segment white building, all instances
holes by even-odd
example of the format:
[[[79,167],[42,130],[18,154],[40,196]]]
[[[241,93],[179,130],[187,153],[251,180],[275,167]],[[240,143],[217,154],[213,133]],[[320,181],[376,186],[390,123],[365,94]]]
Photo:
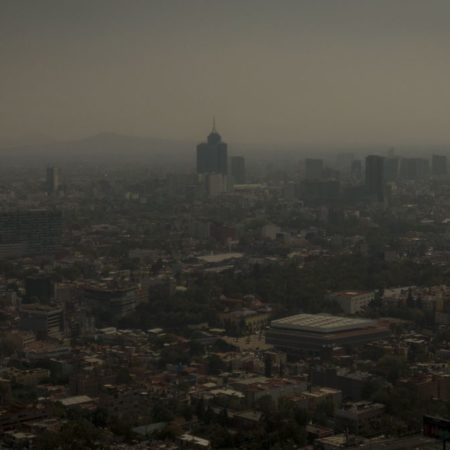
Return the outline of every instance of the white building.
[[[206,175],[206,190],[208,197],[215,197],[226,192],[227,190],[227,178],[225,175],[218,173],[210,173]]]
[[[332,300],[336,301],[344,313],[349,314],[354,314],[366,309],[369,304],[373,301],[374,297],[374,292],[362,291],[343,291],[339,292],[333,293],[328,297]]]

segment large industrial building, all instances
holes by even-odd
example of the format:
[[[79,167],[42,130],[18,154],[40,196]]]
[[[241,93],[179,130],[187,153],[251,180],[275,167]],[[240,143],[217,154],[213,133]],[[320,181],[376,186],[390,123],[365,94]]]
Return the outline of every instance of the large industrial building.
[[[321,314],[299,314],[272,321],[269,329],[266,334],[266,342],[289,353],[317,352],[336,346],[345,346],[360,345],[389,336],[391,330],[375,321],[356,318],[351,318]]]

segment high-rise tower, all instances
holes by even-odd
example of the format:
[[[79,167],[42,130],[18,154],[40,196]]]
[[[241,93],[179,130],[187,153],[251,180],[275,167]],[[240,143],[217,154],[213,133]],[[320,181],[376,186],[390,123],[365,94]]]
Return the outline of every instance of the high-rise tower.
[[[384,158],[380,156],[374,155],[370,155],[366,157],[366,166],[365,171],[366,175],[365,179],[367,192],[374,198],[378,201],[382,202],[384,199]]]
[[[213,127],[211,132],[207,138],[207,142],[200,143],[197,147],[197,173],[200,174],[216,173],[218,174],[227,175],[228,171],[228,165],[227,144],[222,141],[221,135],[217,132],[215,124],[215,119],[213,119]]]
[[[234,156],[230,158],[230,170],[232,178],[234,183],[239,184],[245,184],[246,180],[245,158],[241,156]]]
[[[432,175],[435,176],[446,176],[447,174],[447,157],[443,155],[432,155]]]
[[[47,193],[50,194],[56,194],[60,187],[60,173],[58,168],[56,167],[48,167],[46,173],[46,185]]]

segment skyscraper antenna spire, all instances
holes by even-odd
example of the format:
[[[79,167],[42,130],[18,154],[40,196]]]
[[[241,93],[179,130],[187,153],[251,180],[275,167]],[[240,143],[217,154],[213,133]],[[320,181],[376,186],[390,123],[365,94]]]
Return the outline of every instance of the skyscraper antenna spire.
[[[213,121],[212,132],[215,133],[216,133],[216,127],[215,114],[213,117]]]

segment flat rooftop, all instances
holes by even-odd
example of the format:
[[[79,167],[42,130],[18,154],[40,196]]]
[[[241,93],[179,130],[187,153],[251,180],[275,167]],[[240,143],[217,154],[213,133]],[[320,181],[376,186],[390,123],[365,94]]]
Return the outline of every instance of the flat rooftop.
[[[296,315],[290,316],[281,319],[275,320],[271,322],[271,327],[281,329],[305,331],[319,333],[330,333],[360,329],[364,328],[373,327],[377,324],[374,321],[365,319],[343,317],[323,314],[300,314]]]
[[[331,294],[332,297],[354,297],[364,295],[368,295],[372,293],[369,291],[339,291]]]
[[[24,304],[20,306],[20,310],[24,312],[32,312],[37,313],[35,312],[54,313],[61,312],[62,310],[63,309],[59,306],[55,305],[50,305],[35,303],[29,304]]]
[[[206,263],[220,263],[233,259],[239,259],[243,257],[244,255],[243,253],[239,253],[235,252],[236,253],[227,253],[217,254],[198,256],[198,259]]]
[[[80,396],[76,396],[64,398],[58,401],[64,406],[71,406],[80,405],[88,403],[93,402],[92,398],[86,395],[78,395]]]

